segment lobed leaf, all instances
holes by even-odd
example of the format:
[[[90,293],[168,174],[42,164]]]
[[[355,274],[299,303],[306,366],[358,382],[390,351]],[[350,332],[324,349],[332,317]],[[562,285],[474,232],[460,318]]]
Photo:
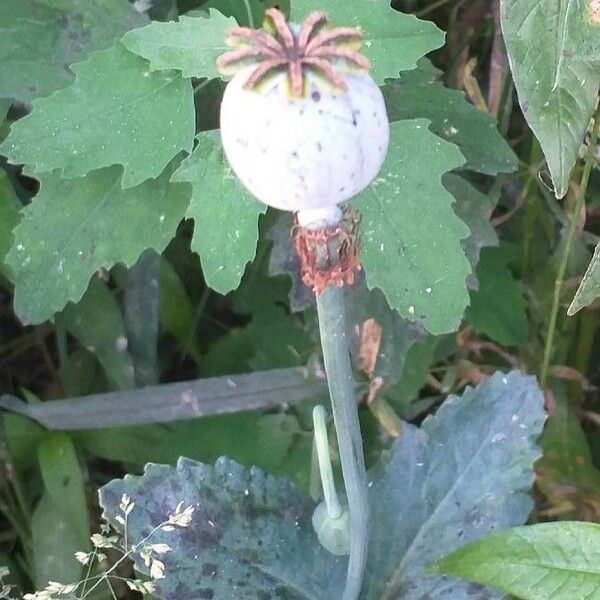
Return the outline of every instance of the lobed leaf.
[[[108,47],[125,32],[146,22],[147,18],[135,10],[127,0],[71,0],[59,4],[58,0],[3,0],[0,18],[0,98],[11,98],[25,102],[30,102],[37,97],[46,96],[72,82],[73,78],[69,65],[82,59],[88,54]]]
[[[190,526],[171,532],[158,532],[152,539],[153,543],[167,542],[173,550],[164,555],[165,578],[156,582],[156,595],[169,600],[180,598],[227,598],[231,600],[254,600],[258,598],[283,597],[293,600],[312,600],[338,597],[345,578],[346,560],[334,557],[321,547],[313,531],[311,520],[313,504],[307,497],[284,479],[272,477],[255,467],[247,470],[229,459],[219,458],[213,467],[182,458],[175,467],[147,464],[144,476],[112,481],[100,490],[100,500],[105,515],[114,525],[121,494],[126,493],[136,505],[130,514],[128,524],[129,543],[137,543],[154,527],[163,521],[179,502],[195,508]],[[136,567],[144,573],[148,570],[136,554]]]
[[[101,268],[110,268],[116,263],[133,264],[144,250],[149,247],[161,252],[169,242],[185,212],[189,199],[189,191],[185,185],[169,183],[170,169],[154,180],[149,180],[137,187],[121,190],[121,168],[111,167],[89,173],[86,177],[66,180],[53,173],[40,176],[40,190],[33,203],[24,209],[22,219],[14,232],[15,242],[7,257],[7,263],[14,273],[15,283],[15,311],[25,323],[38,323],[44,321],[63,308],[69,301],[76,302],[82,297],[93,274]]]
[[[336,26],[361,27],[365,43],[360,51],[372,61],[372,75],[377,83],[382,84],[386,78],[397,77],[400,71],[416,68],[419,58],[443,45],[445,36],[432,22],[421,20],[412,15],[401,13],[391,8],[389,0],[370,0],[366,3],[362,0],[328,0],[325,5],[317,0],[292,0],[291,19],[297,23],[302,22],[310,12],[325,9],[331,22]]]
[[[218,131],[210,131],[199,134],[194,152],[185,160],[173,175],[172,181],[192,184],[192,197],[186,216],[195,220],[195,225],[191,248],[200,256],[204,276],[209,286],[220,293],[225,294],[238,287],[247,263],[255,257],[258,234],[258,217],[266,212],[266,206],[259,202],[245,189],[232,172],[225,158]]]
[[[445,577],[427,575],[427,568],[434,561],[467,542],[494,531],[524,523],[534,505],[528,492],[534,480],[533,463],[541,453],[534,442],[541,432],[545,418],[543,396],[534,378],[516,371],[508,374],[497,373],[474,389],[468,387],[461,397],[450,395],[434,416],[426,418],[420,430],[407,423],[384,463],[371,474],[372,533],[365,585],[361,597],[365,600],[422,600],[426,598],[451,598],[455,600],[498,600],[502,595],[466,583]]]
[[[390,147],[379,177],[354,200],[362,215],[362,262],[366,272],[367,283],[370,288],[377,287],[382,290],[390,306],[398,311],[403,318],[420,323],[431,332],[437,334],[456,330],[469,300],[465,281],[471,270],[461,246],[461,241],[469,235],[467,227],[452,210],[452,197],[442,186],[441,177],[444,173],[462,165],[464,160],[457,148],[428,131],[425,119],[392,123]]]
[[[76,78],[72,86],[56,92],[51,96],[34,101],[31,113],[13,124],[10,134],[0,147],[0,153],[4,153],[12,163],[27,163],[29,173],[38,174],[60,169],[65,178],[79,178],[94,169],[120,164],[124,167],[122,186],[128,188],[159,175],[170,161],[182,150],[191,151],[195,126],[193,93],[190,82],[170,73],[151,73],[145,61],[126,50],[120,42],[110,48],[93,54],[84,61],[73,66]]]
[[[546,158],[556,195],[559,199],[566,194],[572,170],[597,100],[600,77],[600,27],[591,21],[591,10],[587,3],[559,0],[504,0],[501,4],[502,29],[514,80],[523,114],[540,143]]]
[[[483,538],[453,553],[436,563],[435,571],[449,574],[492,586],[525,600],[595,600],[600,598],[600,566],[596,558],[600,552],[600,525],[594,523],[574,522],[559,522],[555,523],[544,523],[512,529]]]
[[[496,121],[487,113],[479,110],[467,101],[463,92],[446,88],[440,80],[441,72],[426,59],[422,59],[414,70],[400,73],[397,79],[387,82],[382,88],[390,121],[423,118],[430,120],[430,130],[445,139],[457,145],[466,159],[465,168],[491,175],[495,175],[502,172],[514,172],[518,166],[517,157],[497,129]]]
[[[129,32],[123,38],[124,45],[132,52],[150,61],[150,70],[163,70],[176,69],[182,72],[183,77],[204,77],[208,78],[221,77],[216,65],[216,58],[230,48],[224,43],[228,30],[237,25],[235,18],[228,18],[218,11],[213,9],[200,16],[181,16],[178,21],[159,22],[155,21],[144,27]]]

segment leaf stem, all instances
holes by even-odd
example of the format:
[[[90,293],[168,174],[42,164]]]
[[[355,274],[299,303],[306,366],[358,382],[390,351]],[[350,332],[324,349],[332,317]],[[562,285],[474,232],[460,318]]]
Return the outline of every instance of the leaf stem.
[[[552,355],[560,298],[566,272],[571,249],[585,198],[590,175],[594,162],[594,154],[600,128],[600,107],[595,111],[593,129],[586,156],[575,207],[571,215],[563,252],[554,287],[553,302],[548,327],[540,376],[540,382],[542,389],[546,384],[550,362]]]
[[[351,368],[348,342],[346,336],[346,324],[343,287],[330,286],[317,296],[317,305],[321,342],[339,448],[340,457],[350,516],[350,552],[345,590],[343,596],[343,600],[356,600],[360,592],[366,560],[369,531],[369,511],[367,493],[367,482],[356,399],[354,391],[355,386]]]

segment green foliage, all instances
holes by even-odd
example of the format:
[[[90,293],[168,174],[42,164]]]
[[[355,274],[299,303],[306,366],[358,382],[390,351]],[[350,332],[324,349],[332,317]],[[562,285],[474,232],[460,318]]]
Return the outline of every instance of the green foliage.
[[[128,0],[75,0],[60,4],[55,0],[2,0],[2,9],[0,18],[0,97],[29,102],[38,97],[46,96],[72,82],[73,76],[69,69],[70,65],[84,59],[88,54],[108,47],[125,32],[146,22],[145,17],[134,10]]]
[[[219,11],[211,10],[208,14],[196,17],[181,16],[178,21],[156,22],[130,32],[124,36],[123,42],[130,51],[148,60],[152,70],[164,70],[175,69],[182,72],[183,77],[204,77],[211,78],[220,76],[216,66],[216,58],[229,48],[224,41],[227,31],[237,24],[234,19],[224,17]]]
[[[428,565],[450,551],[489,532],[523,523],[531,511],[532,501],[528,493],[534,478],[532,464],[541,454],[535,442],[542,429],[545,417],[542,396],[534,379],[517,372],[506,375],[498,373],[475,389],[467,389],[462,397],[450,396],[434,416],[427,418],[420,429],[406,424],[391,453],[371,476],[372,540],[363,595],[365,599],[391,600],[397,598],[405,600],[451,597],[456,600],[500,598],[486,590],[475,590],[465,582],[425,576]]]
[[[89,519],[85,494],[83,476],[74,447],[69,437],[64,434],[50,434],[41,441],[38,448],[39,465],[44,485],[44,492],[34,514],[32,522],[33,548],[35,560],[37,585],[44,586],[50,581],[73,581],[79,577],[81,567],[73,558],[74,552],[86,549],[89,545]]]
[[[326,6],[327,14],[334,25],[358,26],[363,30],[364,44],[362,51],[373,63],[372,75],[377,83],[382,84],[386,78],[397,77],[400,71],[416,68],[418,58],[444,44],[444,35],[434,24],[391,9],[389,0],[370,0],[367,11],[363,0],[328,0]],[[323,3],[316,0],[293,0],[291,18],[296,22],[302,22],[309,13],[316,10],[323,10]]]
[[[546,157],[556,196],[560,198],[566,194],[570,177],[583,138],[596,103],[600,78],[600,29],[597,22],[591,22],[591,10],[585,2],[564,2],[560,0],[505,0],[501,2],[502,14],[502,29],[523,114],[538,139]]]
[[[461,398],[450,397],[435,416],[424,423],[422,430],[408,424],[384,461],[371,475],[370,493],[373,527],[367,581],[361,597],[365,600],[432,597],[451,586],[453,598],[469,600],[499,597],[482,588],[475,591],[469,584],[424,575],[427,565],[458,545],[493,530],[523,523],[533,505],[527,493],[533,479],[532,464],[539,454],[534,442],[544,424],[543,399],[533,379],[516,372],[507,375],[499,374]],[[179,502],[198,507],[188,532],[168,541],[173,550],[165,556],[165,579],[157,581],[157,595],[166,600],[176,598],[183,589],[189,595],[200,590],[217,598],[252,598],[275,592],[290,598],[321,600],[339,597],[345,571],[345,562],[322,550],[311,527],[312,502],[283,479],[275,479],[256,468],[247,470],[223,457],[212,467],[181,458],[176,467],[147,465],[144,476],[113,481],[100,491],[105,516],[114,524],[120,498],[125,493],[137,504],[128,521],[128,532],[131,545],[165,517],[165,510]],[[141,560],[136,560],[137,569],[148,572]]]
[[[386,161],[379,176],[368,189],[356,198],[355,203],[363,215],[362,228],[363,240],[362,259],[369,287],[378,287],[383,291],[390,305],[406,319],[420,323],[431,332],[438,334],[455,330],[468,302],[465,280],[470,272],[469,264],[460,247],[460,241],[468,236],[468,229],[452,211],[451,197],[442,185],[441,176],[446,172],[462,165],[464,160],[457,148],[430,133],[425,120],[403,121],[392,124],[390,146]],[[427,163],[423,162],[419,148],[427,148]]]
[[[172,177],[172,181],[190,183],[192,187],[192,197],[186,216],[193,219],[195,224],[192,248],[200,257],[205,278],[210,287],[223,294],[237,288],[240,282],[247,263],[254,258],[258,236],[258,217],[266,211],[266,206],[258,202],[241,184],[234,175],[227,163],[221,146],[218,131],[202,132],[197,139],[197,145],[192,154],[186,158]]]
[[[0,147],[0,151],[15,163],[28,163],[30,173],[40,174],[59,169],[65,178],[78,178],[95,169],[121,163],[124,168],[122,186],[126,188],[135,186],[147,179],[157,177],[171,160],[182,150],[191,151],[194,132],[194,112],[192,88],[189,82],[172,73],[151,73],[145,61],[126,50],[120,42],[92,56],[72,67],[77,77],[72,85],[48,98],[39,99],[33,103],[33,111],[13,125],[9,136]]]
[[[597,299],[600,295],[600,242],[595,249],[594,254],[584,275],[580,285],[567,311],[571,317],[584,307],[589,305]]]
[[[231,600],[256,598],[274,593],[296,600],[337,597],[345,572],[344,561],[329,554],[317,543],[311,524],[312,502],[302,493],[285,480],[274,478],[255,468],[246,471],[241,466],[226,458],[220,458],[213,467],[181,458],[176,468],[158,465],[147,466],[143,477],[114,481],[101,490],[101,503],[109,520],[113,523],[118,511],[119,500],[124,492],[136,503],[137,510],[132,511],[128,524],[129,541],[133,543],[144,535],[144,531],[165,519],[164,508],[175,506],[180,502],[197,507],[188,531],[168,540],[160,533],[156,541],[165,541],[174,549],[165,556],[165,578],[157,582],[156,593],[163,598],[176,598],[181,592],[188,596],[201,594]],[[135,566],[143,572],[147,570],[138,559]]]
[[[473,543],[444,558],[435,565],[436,571],[468,579],[499,588],[524,600],[593,600],[600,597],[600,569],[594,557],[600,550],[600,525],[580,522],[564,522],[560,523],[546,523],[518,528],[495,534]]]
[[[398,78],[388,82],[382,88],[388,111],[388,115],[391,121],[423,118],[431,121],[429,128],[434,133],[458,146],[466,160],[463,168],[469,169],[492,175],[515,171],[517,167],[517,159],[510,147],[498,132],[496,122],[489,114],[476,109],[473,105],[467,102],[463,93],[447,88],[439,81],[441,72],[425,59],[421,59],[418,63],[417,68],[400,73]]]
[[[123,318],[115,298],[105,284],[99,278],[94,277],[82,299],[76,304],[68,304],[62,314],[63,321],[70,333],[76,337],[83,346],[96,355],[113,385],[120,389],[134,388],[134,370],[131,356],[127,351],[127,338]]]
[[[465,318],[474,328],[477,332],[485,335],[502,345],[513,346],[526,343],[528,336],[528,323],[525,307],[525,303],[520,285],[514,278],[507,264],[511,258],[504,248],[486,248],[482,253],[477,269],[477,277],[479,284],[478,290],[471,292],[471,302],[466,312]]]
[[[124,190],[120,186],[122,168],[111,167],[91,172],[83,178],[63,179],[54,174],[40,175],[40,191],[34,202],[24,210],[21,222],[15,230],[15,243],[6,260],[15,275],[15,309],[24,322],[41,322],[63,308],[68,301],[78,301],[84,293],[90,278],[99,268],[109,268],[117,262],[133,265],[145,248],[151,247],[160,252],[165,248],[185,212],[189,196],[187,186],[169,183],[170,174],[168,170],[157,179],[147,181],[138,186]]]
[[[2,268],[4,260],[13,242],[13,230],[19,221],[19,212],[21,205],[16,196],[8,176],[6,172],[0,170],[0,269]]]
[[[266,7],[277,4],[298,23],[312,10],[326,10],[334,25],[359,26],[393,125],[390,152],[380,176],[355,202],[362,212],[362,269],[344,293],[364,449],[369,465],[373,528],[366,582],[359,600],[496,600],[505,593],[442,575],[442,570],[534,600],[597,597],[597,571],[577,545],[596,544],[597,527],[576,524],[536,526],[486,538],[488,534],[532,519],[600,520],[598,243],[598,142],[588,126],[600,82],[600,39],[598,3],[542,1],[327,0],[0,0],[0,381],[3,474],[0,478],[0,563],[11,554],[11,575],[25,592],[50,580],[74,581],[83,574],[72,552],[89,549],[88,503],[100,482],[126,470],[139,474],[145,463],[173,463],[183,455],[178,467],[149,466],[144,476],[111,483],[102,492],[107,514],[114,519],[123,489],[136,496],[130,544],[183,499],[196,507],[194,525],[175,534],[158,597],[340,599],[347,563],[320,548],[310,523],[319,485],[311,476],[312,405],[327,401],[313,293],[301,281],[298,258],[291,247],[292,215],[265,209],[239,184],[226,163],[219,139],[219,106],[225,85],[214,65],[227,29],[237,24],[259,28]],[[507,361],[541,376],[549,419],[540,441],[544,454],[536,461],[536,493],[528,496],[543,416],[541,396],[531,377],[495,373]],[[548,169],[557,195],[569,194],[558,204],[547,187]],[[372,337],[364,335],[368,318],[381,327]],[[376,364],[372,373],[360,365],[366,355]],[[564,310],[587,267],[567,317]],[[340,469],[332,430],[333,469]],[[433,574],[427,567],[452,551]],[[508,52],[504,57],[499,18]]]

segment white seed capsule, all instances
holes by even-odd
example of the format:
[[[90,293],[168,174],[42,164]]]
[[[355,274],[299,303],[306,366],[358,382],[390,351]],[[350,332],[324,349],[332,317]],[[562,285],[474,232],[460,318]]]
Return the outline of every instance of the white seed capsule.
[[[348,89],[344,92],[323,86],[322,81],[309,73],[305,75],[306,95],[301,98],[289,98],[287,76],[283,73],[271,78],[257,90],[247,90],[242,87],[255,67],[250,67],[237,73],[226,87],[221,107],[221,133],[224,150],[234,172],[251,193],[267,205],[290,211],[303,211],[322,216],[338,212],[337,205],[351,198],[367,187],[377,175],[384,161],[389,141],[389,124],[381,91],[367,72],[357,70],[342,73]]]

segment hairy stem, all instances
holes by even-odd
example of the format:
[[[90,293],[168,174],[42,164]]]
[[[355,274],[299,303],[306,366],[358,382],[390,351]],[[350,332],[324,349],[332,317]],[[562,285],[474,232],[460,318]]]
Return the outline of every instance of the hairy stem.
[[[343,287],[329,286],[317,298],[317,305],[322,348],[339,448],[340,457],[350,516],[350,552],[346,584],[342,600],[356,600],[360,592],[366,559],[369,533],[369,513],[367,493],[367,483],[359,421],[347,337]]]
[[[549,367],[552,354],[561,294],[571,249],[585,198],[590,175],[594,162],[594,154],[600,128],[600,107],[594,115],[594,124],[585,159],[584,169],[581,179],[575,207],[571,216],[565,242],[564,248],[555,282],[553,300],[544,350],[543,360],[540,373],[540,381],[542,388],[546,385]]]

